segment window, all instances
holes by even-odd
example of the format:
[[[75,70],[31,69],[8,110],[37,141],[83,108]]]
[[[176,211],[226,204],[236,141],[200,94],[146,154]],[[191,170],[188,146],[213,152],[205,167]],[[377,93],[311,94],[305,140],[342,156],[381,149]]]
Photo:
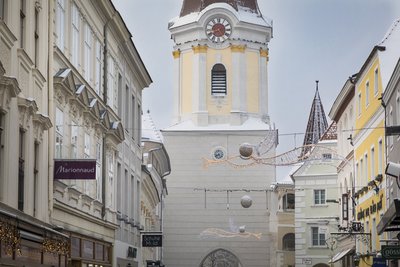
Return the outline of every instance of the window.
[[[283,196],[283,209],[284,211],[289,210],[293,210],[295,207],[295,195],[290,193]]]
[[[5,0],[0,0],[0,19],[4,19],[5,7]]]
[[[118,74],[118,115],[121,120],[122,120],[123,108],[123,97],[122,78],[121,74]]]
[[[21,128],[20,127],[19,136],[19,159],[18,180],[18,209],[23,212],[24,206],[24,185],[25,187],[24,180],[25,176],[24,175],[25,157],[24,156],[25,148],[24,150],[25,142],[25,130]]]
[[[365,177],[366,181],[369,181],[368,170],[369,165],[368,162],[368,155],[366,154],[365,153],[364,158],[365,162],[364,160],[364,165],[365,171],[364,169]]]
[[[361,92],[360,94],[359,92],[357,101],[358,111],[358,116],[362,115],[361,114],[361,109],[362,111],[361,106]]]
[[[24,48],[25,38],[25,34],[26,24],[25,26],[26,20],[25,21],[26,16],[26,1],[24,0],[20,0],[20,48]]]
[[[34,182],[33,201],[33,216],[35,217],[37,214],[38,203],[39,203],[38,199],[39,179],[39,157],[40,159],[39,152],[39,143],[37,142],[35,142],[34,147],[34,167],[33,171],[34,177]]]
[[[325,246],[325,233],[321,228],[317,227],[311,227],[312,241],[312,246]]]
[[[370,167],[371,165],[371,176],[374,177],[375,175],[375,150],[373,146],[371,149],[371,150]]]
[[[34,16],[34,62],[36,67],[38,66],[39,52],[39,7],[37,6],[35,7]]]
[[[369,94],[370,86],[369,82],[367,82],[365,88],[365,102],[366,108],[369,104]]]
[[[102,63],[103,51],[101,43],[99,40],[96,40],[96,56],[95,75],[95,87],[96,93],[100,96],[102,92],[101,90],[102,80]]]
[[[348,210],[349,206],[348,208],[348,194],[346,193],[347,194],[342,194],[342,219],[344,220],[348,220],[348,212],[349,214]]]
[[[85,26],[85,33],[84,31],[85,37],[84,47],[85,65],[85,79],[89,84],[92,78],[91,76],[92,66],[92,31],[89,25],[86,21]]]
[[[60,109],[56,108],[56,124],[55,128],[56,128],[55,153],[55,157],[58,158],[62,158],[63,156],[63,150],[62,152],[63,146],[63,135],[64,115],[62,111]]]
[[[373,218],[372,222],[371,233],[372,231],[371,236],[371,241],[372,251],[376,251],[376,236],[377,234],[376,229],[377,231],[376,226],[376,220],[377,219]]]
[[[115,63],[113,58],[109,56],[108,61],[108,77],[107,96],[107,104],[112,108],[114,108],[114,65]]]
[[[85,133],[84,138],[84,158],[90,158],[91,143],[90,136],[89,134]]]
[[[216,64],[212,69],[212,75],[211,73],[212,79],[212,83],[211,94],[215,96],[222,96],[227,94],[226,74],[226,70],[224,66],[221,64]]]
[[[72,26],[72,64],[76,67],[78,67],[80,42],[80,16],[79,11],[75,3],[73,3],[72,8],[72,20],[71,18]]]
[[[294,251],[295,249],[295,234],[293,233],[288,233],[283,236],[282,243],[282,250],[287,251]]]
[[[71,129],[71,158],[73,159],[77,158],[78,139],[78,125],[74,122],[72,122]]]
[[[393,112],[393,108],[391,105],[389,109],[388,120],[388,126],[392,126],[394,125]],[[389,150],[393,145],[393,138],[394,140],[393,136],[389,136],[387,139],[388,143],[388,145],[387,143]]]
[[[125,130],[130,131],[129,126],[129,114],[130,116],[129,110],[130,104],[129,106],[130,96],[130,91],[128,86],[126,86],[125,91],[125,113],[124,118],[125,126]]]
[[[116,195],[117,201],[117,210],[121,211],[122,209],[122,191],[121,193],[122,187],[121,183],[122,179],[122,168],[120,163],[117,163],[117,197]]]
[[[102,197],[102,181],[101,176],[102,178],[101,167],[101,158],[102,160],[101,153],[101,144],[100,139],[96,144],[96,173],[97,191],[97,199],[101,201]]]
[[[378,173],[381,174],[382,174],[382,167],[383,163],[382,161],[383,151],[382,140],[379,140],[378,147]]]
[[[142,115],[141,106],[139,103],[137,106],[137,110],[138,118],[137,120],[138,124],[137,129],[143,129],[141,128],[142,126],[141,121],[142,121],[141,117]],[[138,137],[137,138],[137,142],[140,147],[141,139],[141,131],[138,130],[137,133]]]
[[[378,78],[379,78],[378,75],[378,69],[376,69],[374,73],[374,95],[377,95],[378,91],[378,81],[379,83]]]
[[[57,12],[56,19],[56,32],[58,36],[57,40],[57,44],[58,48],[62,51],[64,51],[64,42],[65,22],[65,0],[57,0],[57,9],[56,14]]]
[[[137,121],[136,114],[136,110],[135,112],[136,105],[135,98],[133,95],[131,99],[132,104],[131,119],[131,125],[130,125],[132,130],[131,131],[132,139],[135,139],[137,134],[136,131],[136,119]]]
[[[326,197],[325,196],[325,191],[324,189],[320,189],[318,190],[314,190],[314,204],[317,205],[325,204]]]

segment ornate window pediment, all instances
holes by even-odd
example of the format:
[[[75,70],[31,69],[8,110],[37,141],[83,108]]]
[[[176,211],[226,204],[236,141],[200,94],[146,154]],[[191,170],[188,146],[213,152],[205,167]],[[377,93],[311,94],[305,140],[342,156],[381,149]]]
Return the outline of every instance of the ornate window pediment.
[[[10,104],[11,98],[16,97],[21,91],[18,84],[17,80],[14,78],[9,77],[0,75],[0,107],[4,109],[4,110],[8,110]]]

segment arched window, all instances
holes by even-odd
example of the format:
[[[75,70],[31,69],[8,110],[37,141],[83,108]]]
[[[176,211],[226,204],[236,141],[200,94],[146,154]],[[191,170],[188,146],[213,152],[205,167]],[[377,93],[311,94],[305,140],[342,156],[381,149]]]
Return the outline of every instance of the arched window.
[[[283,209],[284,211],[288,210],[292,210],[295,209],[295,195],[290,193],[283,195]]]
[[[212,69],[211,80],[211,94],[215,96],[223,96],[227,94],[226,77],[226,70],[223,64],[215,64]]]
[[[284,234],[282,241],[282,250],[289,251],[294,251],[295,249],[295,234],[293,233],[289,233],[285,235]]]

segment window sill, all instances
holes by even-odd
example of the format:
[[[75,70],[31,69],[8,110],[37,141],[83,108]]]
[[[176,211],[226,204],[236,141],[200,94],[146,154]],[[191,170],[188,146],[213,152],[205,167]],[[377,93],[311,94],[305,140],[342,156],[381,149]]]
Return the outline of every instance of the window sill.
[[[327,207],[330,205],[326,204],[314,204],[310,206],[312,207],[319,208],[323,207]]]

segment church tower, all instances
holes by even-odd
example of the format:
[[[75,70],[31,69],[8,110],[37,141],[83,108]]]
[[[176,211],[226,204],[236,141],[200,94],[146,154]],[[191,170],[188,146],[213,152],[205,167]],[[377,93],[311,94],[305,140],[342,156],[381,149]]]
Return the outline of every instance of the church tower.
[[[162,131],[165,145],[171,160],[171,174],[167,177],[168,195],[165,200],[164,227],[163,232],[164,236],[162,260],[166,266],[189,267],[225,266],[230,267],[256,267],[275,266],[279,256],[276,252],[276,222],[270,222],[271,209],[274,204],[270,203],[270,186],[275,180],[275,166],[254,163],[255,157],[274,157],[277,143],[276,130],[272,127],[268,113],[268,44],[272,36],[272,23],[261,14],[257,0],[184,0],[179,16],[171,20],[168,26],[174,43],[173,54],[173,64],[174,124]],[[245,142],[253,147],[253,160],[239,157],[239,149]]]
[[[169,24],[172,39],[175,44],[173,53],[174,59],[174,93],[175,105],[174,114],[175,122],[181,122],[189,119],[199,126],[226,123],[232,125],[242,125],[248,117],[261,118],[264,122],[269,123],[268,110],[268,80],[267,73],[268,51],[268,43],[272,36],[272,23],[263,17],[260,11],[256,0],[218,0],[184,0],[180,16],[172,20]]]

